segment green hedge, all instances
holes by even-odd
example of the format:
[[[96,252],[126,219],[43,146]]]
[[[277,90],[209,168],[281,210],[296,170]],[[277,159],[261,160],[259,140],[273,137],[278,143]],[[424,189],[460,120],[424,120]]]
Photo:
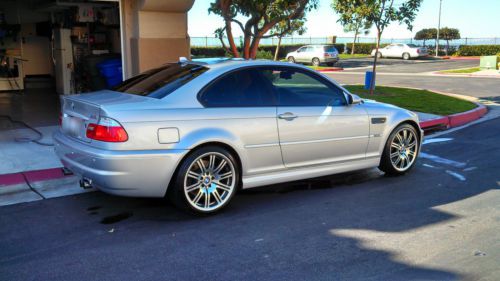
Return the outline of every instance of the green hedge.
[[[371,54],[372,50],[376,48],[376,44],[374,43],[355,43],[355,54]],[[349,54],[351,53],[352,45],[352,41],[351,43],[347,43],[347,53]],[[382,48],[390,44],[380,44],[380,48]]]
[[[460,45],[456,54],[459,56],[477,56],[494,55],[500,52],[500,45]]]
[[[222,47],[191,47],[191,55],[194,57],[223,57],[227,55],[225,51]],[[294,44],[292,45],[281,45],[278,54],[278,59],[284,59],[287,53],[294,51],[303,46],[308,44]],[[261,53],[261,57],[268,57],[267,51],[272,54],[271,60],[274,56],[276,46],[272,45],[260,45],[259,48],[259,53]],[[335,46],[339,53],[342,53],[344,50],[344,44],[332,44]],[[238,48],[239,52],[241,52],[241,48]],[[266,53],[266,55],[262,54]]]

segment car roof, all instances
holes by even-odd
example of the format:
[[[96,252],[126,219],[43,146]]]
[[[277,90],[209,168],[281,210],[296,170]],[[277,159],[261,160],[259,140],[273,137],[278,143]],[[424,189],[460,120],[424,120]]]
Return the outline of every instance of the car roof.
[[[253,59],[247,60],[240,58],[205,58],[201,59],[193,59],[190,63],[200,65],[208,68],[213,70],[217,69],[224,70],[234,69],[249,66],[282,66],[291,67],[291,66],[305,69],[309,69],[302,65],[296,64],[292,64],[288,62],[283,62],[261,59],[251,60]]]

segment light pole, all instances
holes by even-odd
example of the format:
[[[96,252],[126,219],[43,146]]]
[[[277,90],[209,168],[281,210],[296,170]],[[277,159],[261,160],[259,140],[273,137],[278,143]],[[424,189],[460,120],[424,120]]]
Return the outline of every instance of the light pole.
[[[437,32],[435,55],[436,57],[438,56],[439,46],[440,29],[441,13],[442,0],[440,0],[439,9],[438,25]]]

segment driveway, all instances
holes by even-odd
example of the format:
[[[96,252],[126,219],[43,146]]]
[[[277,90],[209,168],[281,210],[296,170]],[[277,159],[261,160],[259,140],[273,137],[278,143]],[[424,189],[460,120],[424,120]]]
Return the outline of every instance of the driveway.
[[[495,280],[500,274],[500,244],[498,238],[500,207],[499,175],[500,163],[499,135],[500,119],[495,119],[443,136],[434,143],[426,144],[414,170],[404,177],[385,178],[375,169],[248,191],[240,193],[229,208],[220,215],[201,218],[194,218],[181,213],[161,200],[121,198],[98,192],[46,200],[0,208],[0,276],[6,280],[233,280],[436,280],[474,279]]]

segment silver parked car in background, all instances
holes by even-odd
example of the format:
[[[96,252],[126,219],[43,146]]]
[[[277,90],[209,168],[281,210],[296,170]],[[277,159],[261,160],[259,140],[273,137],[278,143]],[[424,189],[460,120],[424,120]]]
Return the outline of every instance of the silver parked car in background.
[[[227,205],[237,190],[327,175],[365,168],[377,167],[391,175],[404,174],[415,164],[422,138],[416,114],[394,106],[370,101],[363,101],[327,77],[303,66],[269,61],[247,61],[231,59],[173,63],[144,73],[125,81],[115,89],[62,97],[62,127],[54,136],[56,153],[66,167],[81,177],[81,187],[94,186],[105,192],[125,196],[150,197],[167,197],[178,207],[199,213],[210,213],[218,211]]]
[[[379,58],[383,57],[392,58],[401,58],[405,60],[409,60],[409,59],[427,56],[429,55],[427,48],[423,47],[419,47],[413,44],[401,44],[391,44],[383,48],[379,48],[379,52],[376,54]],[[371,56],[375,56],[376,51],[375,49],[371,51]]]
[[[339,59],[339,54],[336,48],[332,45],[307,45],[309,46],[304,46],[291,53],[288,53],[286,57],[289,62],[294,63],[309,63],[315,66],[318,66],[323,63],[327,64],[329,66],[333,66]]]

